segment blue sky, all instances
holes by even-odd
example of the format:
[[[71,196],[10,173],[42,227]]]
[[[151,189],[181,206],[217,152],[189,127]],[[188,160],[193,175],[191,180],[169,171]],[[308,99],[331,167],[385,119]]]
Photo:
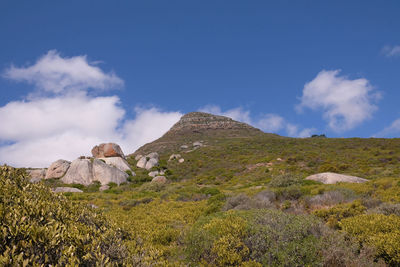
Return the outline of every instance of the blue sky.
[[[114,141],[122,143],[126,153],[131,153],[139,146],[160,136],[184,113],[200,110],[226,115],[247,122],[268,132],[274,132],[287,136],[303,136],[324,133],[331,137],[397,137],[400,132],[400,111],[398,107],[400,78],[400,2],[394,1],[137,1],[1,1],[0,6],[0,123],[4,126],[0,130],[0,162],[16,165],[41,166],[62,157],[71,160],[76,156],[87,154],[96,142]]]

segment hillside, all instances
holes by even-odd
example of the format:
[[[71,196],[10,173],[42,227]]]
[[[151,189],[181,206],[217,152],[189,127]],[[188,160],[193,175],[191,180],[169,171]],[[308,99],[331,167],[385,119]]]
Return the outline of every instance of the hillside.
[[[400,259],[400,139],[322,138],[289,138],[263,132],[246,124],[221,116],[195,112],[186,115],[161,138],[143,146],[127,159],[136,176],[130,176],[127,183],[118,186],[110,183],[110,189],[100,192],[96,186],[67,185],[81,188],[85,193],[65,193],[70,201],[98,206],[100,211],[113,223],[125,230],[132,237],[124,242],[134,263],[139,266],[159,265],[164,266],[382,266],[399,266]],[[330,172],[355,176],[367,179],[366,183],[348,183],[326,184],[304,179],[308,176],[323,172]],[[150,152],[158,152],[159,164],[148,170],[137,167],[139,155],[146,157]],[[151,171],[163,172],[167,182],[151,182],[153,178],[148,175]],[[41,183],[53,186],[54,181],[49,180]]]

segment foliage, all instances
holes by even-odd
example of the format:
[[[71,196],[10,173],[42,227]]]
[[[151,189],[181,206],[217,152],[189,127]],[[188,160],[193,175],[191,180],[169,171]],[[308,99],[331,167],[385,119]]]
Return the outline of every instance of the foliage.
[[[342,220],[339,224],[342,229],[356,238],[364,244],[376,247],[378,257],[382,258],[391,265],[396,266],[400,265],[400,217],[395,215],[371,214],[363,214]]]
[[[286,214],[277,210],[261,210],[239,211],[231,210],[225,213],[218,213],[211,216],[201,218],[193,225],[186,238],[186,250],[187,260],[194,265],[199,262],[205,265],[224,266],[262,266],[327,266],[355,265],[364,261],[370,266],[374,265],[370,255],[360,256],[356,247],[342,236],[335,234],[321,224],[313,217]],[[334,249],[336,253],[332,256]]]
[[[0,239],[0,265],[44,265],[63,266],[67,264],[71,265],[92,266],[97,264],[104,265],[108,263],[123,263],[128,251],[122,241],[128,238],[127,234],[92,209],[85,205],[78,205],[66,200],[64,196],[55,194],[43,185],[29,183],[24,172],[4,165],[0,169],[0,226],[1,230]]]

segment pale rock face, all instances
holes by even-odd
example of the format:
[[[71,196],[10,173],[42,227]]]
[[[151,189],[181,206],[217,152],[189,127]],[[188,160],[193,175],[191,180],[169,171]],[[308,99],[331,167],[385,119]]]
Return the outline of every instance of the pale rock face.
[[[311,180],[321,182],[324,184],[333,184],[341,182],[354,183],[363,183],[368,181],[369,180],[365,179],[359,177],[346,175],[328,172],[324,173],[321,173],[312,175],[305,178],[307,180]]]
[[[72,162],[64,177],[62,177],[61,181],[66,184],[73,184],[73,183],[85,185],[87,186],[93,182],[92,165],[91,161],[88,159],[77,159],[73,161]]]
[[[153,178],[152,181],[152,182],[157,183],[163,183],[163,184],[167,182],[167,179],[163,176],[157,176]]]
[[[118,144],[112,143],[104,143],[94,147],[93,148],[91,152],[92,152],[93,157],[97,158],[112,157],[120,157],[124,158],[124,154],[122,151],[122,150]]]
[[[136,154],[135,159],[136,161],[140,160],[143,156],[144,155],[139,155],[141,154],[137,155]]]
[[[136,166],[139,168],[145,168],[147,161],[146,157],[143,157],[138,160],[140,161],[138,161]]]
[[[131,169],[127,161],[124,159],[120,157],[110,157],[106,158],[99,158],[100,160],[104,160],[107,164],[115,167],[124,172],[128,170],[131,171],[133,176],[134,176],[134,174]]]
[[[94,159],[93,164],[93,181],[98,181],[103,185],[105,185],[111,182],[115,183],[118,185],[127,181],[127,179],[129,176],[128,174],[116,168],[109,165],[98,159]]]
[[[151,158],[146,162],[145,169],[148,170],[158,165],[158,158]]]
[[[40,180],[44,179],[46,174],[46,169],[44,168],[40,168],[42,169],[28,169],[26,170],[30,177],[31,177],[30,181],[33,183],[39,182]]]
[[[48,169],[47,170],[46,174],[45,179],[58,178],[62,177],[67,171],[70,166],[71,162],[64,160],[60,159],[52,163]]]
[[[54,189],[53,192],[56,193],[70,192],[77,193],[82,193],[83,191],[79,189],[75,188],[67,187],[58,187]]]

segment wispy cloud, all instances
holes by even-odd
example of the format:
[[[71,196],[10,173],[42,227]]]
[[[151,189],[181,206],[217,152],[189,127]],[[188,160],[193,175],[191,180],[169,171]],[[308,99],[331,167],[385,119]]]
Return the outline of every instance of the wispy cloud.
[[[389,126],[385,128],[381,131],[375,134],[374,137],[395,137],[393,136],[397,135],[397,138],[400,133],[400,118],[395,120]]]
[[[9,79],[26,82],[33,85],[42,92],[59,93],[69,93],[79,91],[85,91],[89,89],[104,90],[118,88],[124,85],[123,80],[113,73],[106,73],[97,66],[98,62],[88,62],[87,55],[70,57],[61,57],[59,53],[55,50],[51,50],[46,54],[38,59],[36,63],[30,66],[24,67],[19,67],[11,66],[5,70],[3,76]]]
[[[121,107],[119,96],[93,96],[87,92],[91,90],[101,90],[123,84],[122,80],[115,75],[106,74],[99,68],[94,66],[87,62],[86,57],[80,56],[69,58],[63,58],[54,51],[50,51],[33,65],[25,68],[19,68],[13,67],[6,70],[6,76],[17,81],[27,81],[35,85],[39,92],[51,92],[50,96],[45,93],[25,101],[12,101],[0,107],[0,164],[5,163],[19,167],[46,167],[52,162],[60,158],[72,160],[81,155],[88,155],[92,147],[101,142],[114,142],[119,143],[125,153],[132,153],[140,146],[159,137],[178,121],[182,114],[176,111],[168,112],[155,108],[136,108],[134,118],[126,118],[126,111]],[[77,74],[75,68],[82,72]]]
[[[382,52],[385,56],[390,57],[400,56],[400,45],[393,45],[395,46],[389,45],[387,45],[382,48]]]
[[[295,108],[301,113],[306,107],[315,110],[322,110],[323,118],[328,121],[329,128],[337,132],[341,132],[349,130],[359,125],[366,120],[371,118],[373,113],[379,108],[373,103],[380,98],[380,94],[370,83],[367,79],[363,78],[352,80],[345,76],[339,76],[340,70],[327,71],[323,70],[311,81],[305,84],[301,98],[301,103]]]
[[[284,118],[277,114],[271,113],[262,114],[256,118],[252,118],[249,110],[246,110],[241,107],[231,109],[224,111],[217,105],[208,105],[204,107],[199,109],[199,111],[220,115],[232,118],[232,119],[246,123],[260,129],[265,132],[274,133],[285,132],[288,136],[295,137],[308,137],[317,130],[314,128],[303,128],[297,125],[287,122]]]

